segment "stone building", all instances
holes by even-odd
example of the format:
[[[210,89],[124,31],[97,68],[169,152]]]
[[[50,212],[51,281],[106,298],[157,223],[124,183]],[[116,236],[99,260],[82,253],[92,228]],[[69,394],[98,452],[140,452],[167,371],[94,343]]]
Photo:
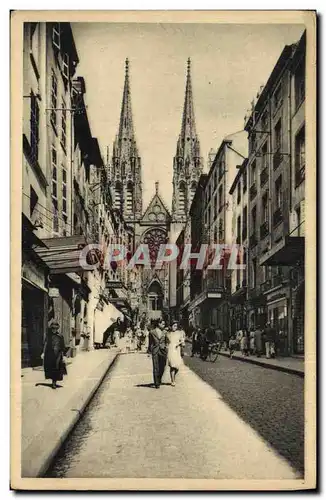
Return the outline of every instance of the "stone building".
[[[239,246],[238,260],[237,265],[245,266],[243,269],[239,268],[231,270],[230,318],[230,331],[235,334],[240,329],[248,328],[247,323],[247,262],[248,240],[248,193],[247,170],[247,159],[245,159],[239,167],[236,175],[229,192],[232,197],[232,245]]]
[[[249,141],[249,158],[248,162],[249,180],[249,288],[248,292],[249,306],[249,325],[264,326],[269,320],[277,331],[278,353],[284,355],[303,351],[302,319],[298,321],[293,319],[293,266],[295,266],[297,279],[296,288],[303,284],[303,269],[304,239],[300,233],[303,227],[304,215],[304,151],[305,147],[304,128],[304,96],[305,80],[304,65],[305,49],[304,34],[299,43],[285,47],[280,56],[266,84],[253,107],[245,125]],[[294,321],[296,326],[298,340],[294,340]]]

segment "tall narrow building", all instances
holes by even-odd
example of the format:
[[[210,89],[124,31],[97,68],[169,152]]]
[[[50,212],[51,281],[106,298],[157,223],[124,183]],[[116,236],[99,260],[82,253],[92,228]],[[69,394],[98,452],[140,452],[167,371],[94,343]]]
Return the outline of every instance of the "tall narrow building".
[[[125,67],[125,78],[121,110],[119,128],[113,145],[113,149],[110,181],[111,185],[115,208],[121,211],[126,221],[135,221],[140,219],[142,212],[142,191],[141,168],[141,160],[137,147],[134,129],[131,101],[129,66],[129,62],[126,58]]]
[[[184,106],[182,118],[181,131],[177,143],[176,154],[173,161],[173,187],[172,210],[172,216],[173,222],[180,223],[184,222],[189,212],[192,200],[197,187],[198,181],[203,169],[203,162],[200,153],[200,145],[196,130],[195,118],[193,100],[191,74],[191,62],[189,57],[187,64],[186,88]]]

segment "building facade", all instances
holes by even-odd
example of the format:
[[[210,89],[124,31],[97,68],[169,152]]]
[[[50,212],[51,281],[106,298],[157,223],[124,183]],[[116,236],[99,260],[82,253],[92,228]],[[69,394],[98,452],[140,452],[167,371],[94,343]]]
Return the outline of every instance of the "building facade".
[[[296,296],[301,305],[296,307],[303,310],[302,303],[303,271],[304,237],[297,234],[303,226],[304,212],[304,64],[305,51],[304,46],[305,34],[299,43],[285,47],[255,105],[245,126],[248,132],[249,146],[248,170],[249,174],[249,267],[248,271],[249,285],[248,295],[249,303],[249,326],[264,326],[269,320],[277,332],[278,353],[284,355],[303,352],[302,319],[296,320],[293,315],[295,305],[293,296],[294,288],[298,288]],[[294,271],[292,265],[297,262]],[[292,279],[296,280],[295,286]]]

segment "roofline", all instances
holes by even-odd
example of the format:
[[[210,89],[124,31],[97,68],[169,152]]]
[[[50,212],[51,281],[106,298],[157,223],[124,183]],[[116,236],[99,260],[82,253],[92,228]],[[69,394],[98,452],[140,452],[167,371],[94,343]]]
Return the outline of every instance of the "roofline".
[[[243,160],[243,162],[238,170],[238,171],[234,180],[228,193],[232,195],[234,191],[240,177],[246,168],[248,163],[248,158],[247,158]]]
[[[249,132],[251,127],[253,112],[261,112],[263,109],[267,95],[288,63],[290,62],[291,58],[292,51],[295,44],[290,45],[286,45],[283,50],[274,67],[263,90],[258,99],[256,103],[253,111],[250,115],[245,124],[244,129],[245,131]]]
[[[221,154],[225,146],[229,144],[230,145],[234,142],[230,139],[223,139],[215,156],[210,169],[207,175],[208,177],[206,183],[208,183],[210,179],[215,166],[217,161],[218,156]]]

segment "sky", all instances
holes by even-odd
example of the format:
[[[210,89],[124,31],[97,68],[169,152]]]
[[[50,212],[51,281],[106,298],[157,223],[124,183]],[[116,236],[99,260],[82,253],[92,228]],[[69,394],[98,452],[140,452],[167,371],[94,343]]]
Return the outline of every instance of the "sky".
[[[243,129],[245,116],[261,85],[265,84],[285,45],[295,43],[304,31],[304,25],[269,24],[257,25],[213,24],[106,23],[71,23],[80,62],[77,68],[77,75],[85,77],[87,111],[93,136],[98,138],[104,161],[108,145],[111,157],[113,140],[118,130],[125,71],[125,59],[129,57],[132,110],[137,144],[142,161],[143,205],[144,211],[155,191],[155,181],[159,181],[159,190],[166,204],[171,208],[173,160],[176,150],[177,139],[180,132],[185,90],[187,58],[191,58],[193,94],[197,133],[201,144],[201,153],[206,168],[209,150],[218,148],[223,138]]]

